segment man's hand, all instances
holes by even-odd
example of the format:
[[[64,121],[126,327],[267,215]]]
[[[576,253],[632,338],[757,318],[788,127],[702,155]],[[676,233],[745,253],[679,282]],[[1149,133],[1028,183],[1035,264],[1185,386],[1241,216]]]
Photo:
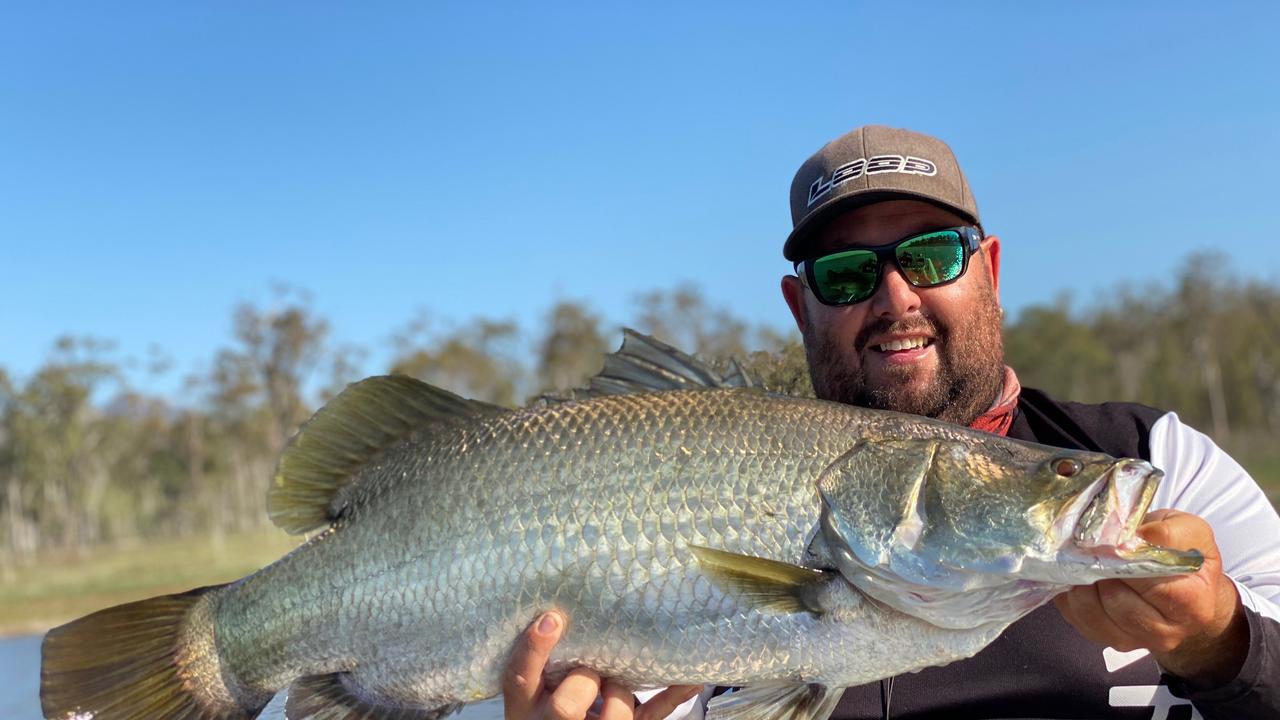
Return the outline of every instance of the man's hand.
[[[567,621],[561,614],[553,611],[545,614],[533,623],[518,640],[503,679],[504,712],[506,720],[583,720],[589,716],[597,720],[660,720],[703,689],[699,686],[671,686],[637,707],[634,696],[629,689],[586,668],[575,668],[554,688],[546,686],[543,671],[551,652],[563,633]],[[601,705],[592,711],[598,697]]]
[[[1148,542],[1175,549],[1198,549],[1204,556],[1204,564],[1196,574],[1128,580],[1109,579],[1087,586],[1078,586],[1054,599],[1064,618],[1088,639],[1123,651],[1147,648],[1164,670],[1177,676],[1193,687],[1208,689],[1224,684],[1237,674],[1246,657],[1249,641],[1248,625],[1237,590],[1231,580],[1223,573],[1220,553],[1209,524],[1195,515],[1173,510],[1159,510],[1148,515],[1137,533]]]

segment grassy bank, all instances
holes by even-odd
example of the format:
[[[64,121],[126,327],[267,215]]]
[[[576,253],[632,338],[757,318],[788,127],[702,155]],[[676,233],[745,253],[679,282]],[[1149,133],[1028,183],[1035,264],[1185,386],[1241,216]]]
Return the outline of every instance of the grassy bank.
[[[298,545],[298,539],[272,529],[259,532],[227,536],[219,542],[205,537],[140,543],[97,549],[78,554],[40,557],[35,563],[5,570],[0,584],[0,636],[39,633],[59,624],[104,607],[157,595],[233,580],[266,565]]]

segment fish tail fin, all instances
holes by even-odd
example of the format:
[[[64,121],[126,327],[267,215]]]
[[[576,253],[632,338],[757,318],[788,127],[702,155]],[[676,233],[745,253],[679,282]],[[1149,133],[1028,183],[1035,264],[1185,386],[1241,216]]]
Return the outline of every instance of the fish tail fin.
[[[240,687],[229,687],[230,676],[221,666],[215,647],[211,592],[223,586],[213,586],[111,607],[50,630],[42,643],[41,702],[45,718],[92,718],[96,720],[138,720],[160,718],[182,718],[192,720],[248,720],[256,717],[272,696]]]

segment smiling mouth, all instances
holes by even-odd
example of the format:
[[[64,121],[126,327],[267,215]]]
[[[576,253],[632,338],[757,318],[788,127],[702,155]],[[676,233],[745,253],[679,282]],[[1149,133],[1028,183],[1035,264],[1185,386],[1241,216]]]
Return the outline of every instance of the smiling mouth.
[[[933,340],[924,336],[918,337],[904,338],[892,340],[871,346],[881,353],[898,352],[920,349],[927,347],[933,344]]]

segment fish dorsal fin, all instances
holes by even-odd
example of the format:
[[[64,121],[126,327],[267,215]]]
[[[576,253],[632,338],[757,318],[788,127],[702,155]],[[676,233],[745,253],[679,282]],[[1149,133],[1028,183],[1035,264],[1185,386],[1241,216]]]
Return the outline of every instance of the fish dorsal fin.
[[[624,327],[621,349],[605,356],[603,370],[589,381],[589,387],[572,390],[562,395],[544,395],[539,400],[543,405],[573,400],[580,400],[609,395],[689,389],[707,388],[764,387],[734,358],[729,373],[723,375],[704,362],[652,337]]]
[[[407,376],[392,375],[371,377],[350,385],[303,424],[285,448],[278,463],[268,495],[268,513],[273,523],[290,533],[299,534],[328,525],[340,515],[342,490],[359,469],[383,451],[421,428],[434,426],[444,429],[472,419],[507,412],[502,407],[467,399]]]

